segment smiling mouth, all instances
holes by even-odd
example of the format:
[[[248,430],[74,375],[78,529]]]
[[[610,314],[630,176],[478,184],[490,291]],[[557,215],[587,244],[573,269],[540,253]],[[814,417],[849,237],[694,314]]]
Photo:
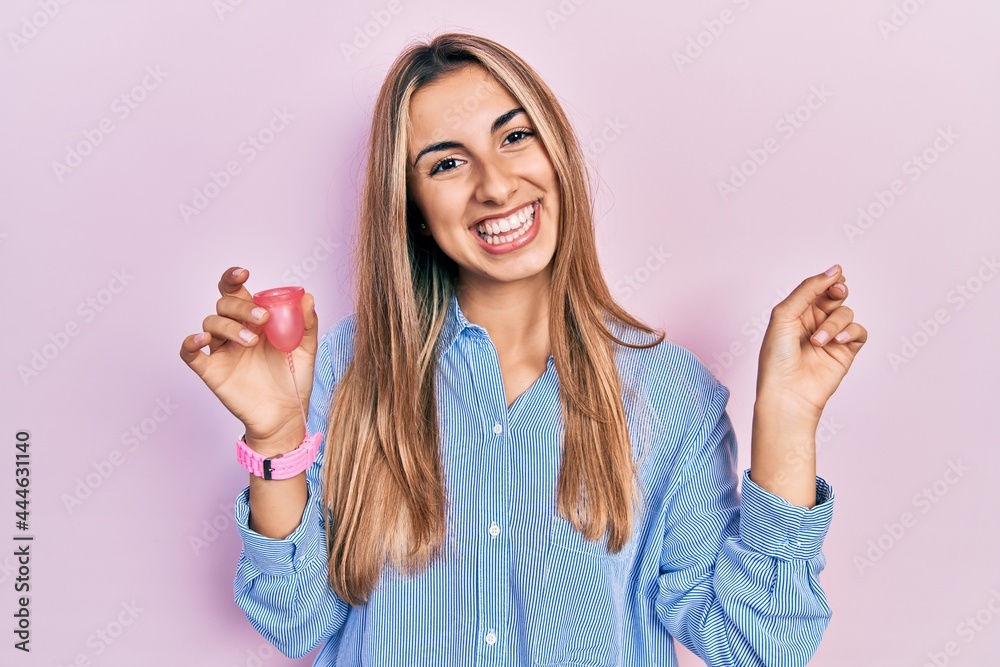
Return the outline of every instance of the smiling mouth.
[[[535,217],[537,200],[527,205],[506,218],[478,224],[474,227],[478,235],[487,243],[491,245],[497,245],[511,242],[523,236],[532,227]]]

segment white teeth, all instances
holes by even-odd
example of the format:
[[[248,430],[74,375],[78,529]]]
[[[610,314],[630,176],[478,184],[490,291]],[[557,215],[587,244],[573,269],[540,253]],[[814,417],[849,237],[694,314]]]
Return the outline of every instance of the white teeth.
[[[498,236],[505,232],[517,229],[523,224],[533,217],[534,203],[532,203],[507,218],[491,222],[477,224],[476,229],[482,234],[489,234]]]
[[[508,243],[524,235],[532,227],[534,217],[532,213],[528,218],[524,224],[519,225],[514,233],[503,235],[487,233],[482,230],[483,225],[479,225],[480,236],[485,242],[491,245],[496,245],[504,243]]]

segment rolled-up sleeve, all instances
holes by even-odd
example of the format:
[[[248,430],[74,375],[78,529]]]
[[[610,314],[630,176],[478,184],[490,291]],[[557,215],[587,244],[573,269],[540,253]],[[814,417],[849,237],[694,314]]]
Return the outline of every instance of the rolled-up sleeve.
[[[737,489],[737,444],[733,426],[725,410],[729,390],[715,379],[700,425],[691,431],[683,446],[689,452],[673,490],[664,504],[664,538],[655,603],[656,614],[671,635],[713,667],[794,667],[806,664],[815,653],[832,614],[817,577],[826,564],[821,548],[831,520],[834,497],[828,482],[817,476],[817,503],[813,508],[797,507],[756,485],[744,470],[742,497]]]
[[[822,477],[816,477],[816,505],[811,508],[792,505],[783,498],[765,490],[752,481],[748,469],[743,472],[740,526],[740,538],[746,546],[760,553],[784,560],[815,558],[819,555],[832,518],[833,502],[833,489]]]
[[[311,481],[307,480],[308,492],[309,496],[300,525],[285,539],[275,539],[266,537],[249,528],[249,487],[244,488],[237,497],[235,505],[235,519],[243,544],[243,554],[250,569],[256,573],[277,576],[296,575],[307,561],[321,556],[322,528],[318,521],[316,503],[312,501],[317,492]]]

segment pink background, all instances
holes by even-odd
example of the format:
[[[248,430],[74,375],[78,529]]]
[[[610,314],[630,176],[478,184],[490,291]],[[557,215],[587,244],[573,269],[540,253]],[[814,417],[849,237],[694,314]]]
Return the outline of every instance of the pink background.
[[[350,258],[370,110],[389,63],[409,40],[456,28],[493,37],[526,58],[560,97],[587,149],[597,188],[600,252],[607,281],[626,307],[705,359],[732,392],[729,408],[740,441],[741,469],[748,466],[757,353],[770,308],[805,277],[841,262],[851,290],[847,302],[871,336],[827,410],[818,438],[820,471],[838,494],[822,581],[835,614],[812,665],[988,665],[1000,654],[1000,578],[995,470],[1000,462],[996,424],[998,300],[997,164],[1000,153],[1000,5],[993,1],[939,2],[850,0],[837,3],[730,1],[703,3],[543,2],[469,3],[402,0],[367,2],[75,2],[8,0],[0,11],[3,140],[0,172],[0,271],[5,291],[0,524],[0,664],[69,665],[81,654],[93,664],[235,666],[295,664],[269,648],[232,601],[232,582],[240,547],[228,505],[247,481],[232,452],[241,426],[177,355],[181,341],[214,311],[219,277],[229,265],[249,267],[251,291],[294,282],[315,295],[323,331],[353,309]],[[31,432],[32,653],[13,651],[14,435],[20,428]],[[180,211],[232,160],[240,171],[188,222]],[[277,109],[287,117],[252,160],[241,144],[271,123]],[[84,155],[69,172],[52,166],[81,144]],[[131,622],[109,645],[97,639],[98,629],[115,633],[119,616]],[[857,227],[858,207],[872,210],[872,220]],[[717,184],[732,179],[738,186],[724,198]],[[37,352],[40,370],[22,377]]]

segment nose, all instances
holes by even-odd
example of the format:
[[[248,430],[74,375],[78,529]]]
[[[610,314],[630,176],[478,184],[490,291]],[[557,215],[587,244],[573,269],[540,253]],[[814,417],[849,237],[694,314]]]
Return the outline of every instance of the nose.
[[[492,202],[502,205],[508,203],[518,188],[518,178],[505,166],[503,157],[485,160],[480,163],[479,178],[475,191],[475,195],[480,202]]]

